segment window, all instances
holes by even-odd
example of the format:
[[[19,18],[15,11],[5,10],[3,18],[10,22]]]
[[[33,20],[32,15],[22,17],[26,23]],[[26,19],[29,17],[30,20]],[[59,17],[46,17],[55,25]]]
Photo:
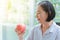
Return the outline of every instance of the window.
[[[38,22],[36,18],[36,8],[38,3],[44,0],[7,0],[5,1],[3,0],[1,6],[2,7],[0,10],[1,11],[0,14],[1,14],[0,17],[0,23],[6,24],[3,26],[3,31],[2,29],[3,33],[3,40],[18,40],[18,38],[14,30],[16,26],[16,24],[21,23],[26,24],[26,28],[27,28],[25,36],[25,39],[29,31],[33,26],[38,24]],[[60,12],[60,0],[56,1],[58,0],[48,0],[53,4],[54,8],[55,6],[56,16],[54,20],[55,22],[59,22],[60,23],[59,19],[60,21],[60,14],[59,16]],[[3,10],[1,10],[2,8]]]

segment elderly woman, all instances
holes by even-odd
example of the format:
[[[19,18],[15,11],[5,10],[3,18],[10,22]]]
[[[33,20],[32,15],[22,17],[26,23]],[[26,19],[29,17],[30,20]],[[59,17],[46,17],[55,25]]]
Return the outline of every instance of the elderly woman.
[[[35,27],[31,32],[28,37],[27,40],[60,40],[60,28],[59,27],[53,20],[55,17],[55,13],[56,15],[55,10],[52,4],[48,1],[43,1],[39,3],[37,9],[36,16],[40,24]],[[17,34],[19,34],[19,36],[18,36],[20,40],[24,40],[23,37],[25,32],[23,33],[22,33],[18,31],[17,30]]]

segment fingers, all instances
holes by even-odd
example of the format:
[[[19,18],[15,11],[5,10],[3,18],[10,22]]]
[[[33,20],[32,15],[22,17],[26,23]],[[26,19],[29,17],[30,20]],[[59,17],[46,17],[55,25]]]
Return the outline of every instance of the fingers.
[[[15,32],[17,32],[17,29],[15,29]]]
[[[15,31],[16,32],[18,36],[23,36],[25,34],[25,30],[24,32],[18,31],[16,28]]]
[[[18,31],[18,35],[24,35],[25,33],[26,32],[22,32]]]
[[[19,35],[22,33],[19,31],[16,32],[18,36]]]

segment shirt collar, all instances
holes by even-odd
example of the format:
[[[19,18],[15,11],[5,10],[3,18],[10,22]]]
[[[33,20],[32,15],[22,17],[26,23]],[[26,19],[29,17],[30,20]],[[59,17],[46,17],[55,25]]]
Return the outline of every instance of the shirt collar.
[[[56,24],[57,23],[53,22],[49,29],[49,32],[54,32],[56,28],[55,29]]]
[[[49,32],[53,33],[55,31],[55,27],[56,23],[54,21],[48,30],[47,28],[47,31],[45,32],[49,33]],[[41,29],[41,26],[40,28],[41,24],[39,24],[39,29]]]

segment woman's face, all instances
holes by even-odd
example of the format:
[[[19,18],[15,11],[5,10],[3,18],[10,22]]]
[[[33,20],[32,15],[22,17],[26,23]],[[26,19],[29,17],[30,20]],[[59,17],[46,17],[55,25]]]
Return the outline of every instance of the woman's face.
[[[47,16],[48,18],[47,12],[45,12],[41,6],[39,6],[37,7],[37,11],[36,15],[39,22],[42,23],[46,22]]]

